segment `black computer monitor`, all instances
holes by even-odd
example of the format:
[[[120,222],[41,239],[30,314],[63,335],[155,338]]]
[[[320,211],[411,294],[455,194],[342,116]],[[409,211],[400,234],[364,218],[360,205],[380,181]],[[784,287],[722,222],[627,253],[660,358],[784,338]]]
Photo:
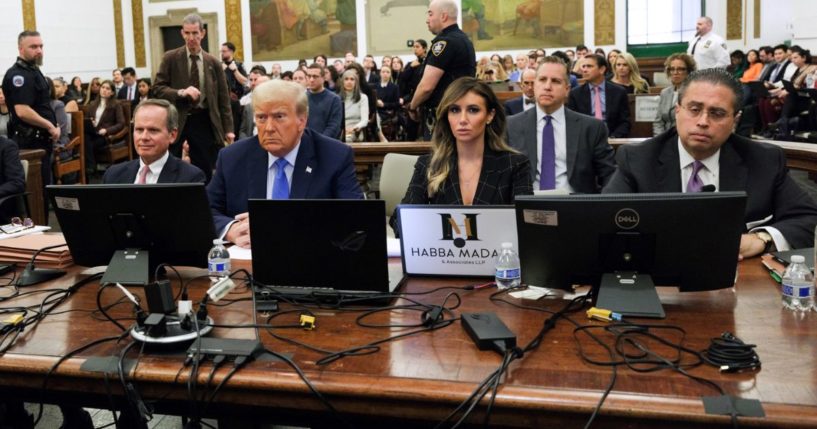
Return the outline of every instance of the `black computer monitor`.
[[[663,310],[653,285],[676,286],[682,291],[703,291],[731,287],[735,280],[740,238],[745,229],[744,218],[746,196],[744,192],[701,193],[570,195],[551,195],[516,197],[516,211],[519,248],[523,284],[570,290],[573,285],[592,285],[596,289],[596,306],[631,316],[648,317],[663,317]]]
[[[180,266],[206,267],[208,253],[215,235],[213,220],[203,184],[163,184],[145,185],[81,185],[47,186],[47,192],[75,264],[89,267],[108,265],[103,282],[117,282],[125,284],[146,284],[153,269],[162,263]]]

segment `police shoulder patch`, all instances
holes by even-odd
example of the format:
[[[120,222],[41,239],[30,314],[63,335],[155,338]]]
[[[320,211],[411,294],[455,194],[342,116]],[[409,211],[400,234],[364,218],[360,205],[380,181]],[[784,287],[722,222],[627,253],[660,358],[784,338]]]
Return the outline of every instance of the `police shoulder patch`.
[[[21,87],[24,85],[25,81],[24,77],[20,75],[16,75],[12,77],[12,82],[15,87]]]
[[[433,44],[431,51],[436,56],[442,55],[441,54],[444,50],[447,44],[447,41],[439,41]]]

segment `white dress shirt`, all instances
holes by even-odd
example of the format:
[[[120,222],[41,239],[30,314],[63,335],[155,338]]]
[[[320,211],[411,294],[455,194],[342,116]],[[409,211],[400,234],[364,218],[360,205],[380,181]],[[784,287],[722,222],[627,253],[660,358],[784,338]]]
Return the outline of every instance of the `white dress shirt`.
[[[145,184],[154,184],[158,183],[159,177],[167,161],[170,153],[166,151],[163,156],[156,161],[148,165],[149,171],[147,175],[145,180]],[[135,178],[134,184],[139,184],[139,176],[142,170],[146,165],[140,156],[139,163],[139,169]]]
[[[698,70],[713,68],[726,68],[731,62],[726,43],[723,38],[711,31],[700,37],[699,41],[697,36],[689,42],[687,53],[693,56],[696,62]],[[695,53],[691,54],[694,46]]]
[[[553,126],[555,146],[555,183],[556,189],[565,189],[569,192],[574,192],[568,183],[566,157],[566,130],[565,109],[563,105],[560,108],[551,114],[551,122]],[[538,161],[536,167],[536,176],[533,185],[534,190],[539,190],[540,176],[541,172],[542,146],[542,134],[545,124],[545,119],[546,114],[542,108],[537,105],[537,129],[536,127]]]

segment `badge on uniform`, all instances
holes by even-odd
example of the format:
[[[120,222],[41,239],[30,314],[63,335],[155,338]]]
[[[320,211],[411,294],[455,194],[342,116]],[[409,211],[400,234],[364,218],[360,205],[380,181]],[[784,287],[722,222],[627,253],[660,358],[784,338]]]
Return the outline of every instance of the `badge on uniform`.
[[[711,40],[709,40],[705,43],[704,48],[709,48],[711,44]]]
[[[15,87],[22,87],[24,84],[24,77],[20,75],[16,75],[12,77],[12,82]]]
[[[444,41],[437,41],[439,42],[434,43],[431,50],[432,52],[435,56],[439,56],[444,50],[448,42]]]

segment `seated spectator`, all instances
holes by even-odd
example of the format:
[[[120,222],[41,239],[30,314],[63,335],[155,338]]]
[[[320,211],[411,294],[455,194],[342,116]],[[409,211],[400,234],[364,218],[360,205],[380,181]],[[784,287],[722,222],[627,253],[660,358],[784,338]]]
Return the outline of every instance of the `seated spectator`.
[[[691,55],[684,53],[677,53],[669,56],[665,62],[665,71],[670,80],[671,85],[668,86],[661,91],[659,100],[657,117],[653,124],[653,135],[656,136],[669,130],[675,126],[676,122],[676,110],[679,88],[688,75],[696,70],[696,64],[694,59]]]
[[[99,92],[99,98],[88,105],[86,109],[85,143],[86,175],[93,175],[96,171],[95,150],[108,144],[105,137],[120,132],[127,124],[123,110],[116,98],[113,81],[107,80],[100,85]]]
[[[499,62],[491,61],[482,69],[482,73],[479,77],[480,80],[487,82],[508,82],[508,77],[503,67]]]
[[[761,134],[765,137],[772,137],[779,131],[784,134],[788,134],[787,125],[782,122],[777,122],[780,120],[784,104],[788,93],[783,87],[782,81],[788,81],[793,82],[806,68],[810,59],[810,53],[799,46],[795,45],[790,48],[791,52],[788,59],[781,68],[782,77],[778,82],[768,85],[770,88],[770,97],[760,99],[758,102],[758,107],[762,125],[767,129]],[[778,47],[775,47],[775,54],[777,57]],[[789,109],[795,107],[790,104]],[[790,110],[787,114],[791,114]]]
[[[595,54],[590,54],[580,60],[582,73],[585,83],[570,91],[568,106],[571,110],[604,120],[607,125],[610,137],[617,138],[625,138],[629,136],[630,128],[630,114],[627,94],[624,88],[616,84],[607,81],[603,78],[607,68],[606,58]]]
[[[529,159],[508,146],[504,140],[506,121],[504,111],[492,90],[485,83],[474,78],[463,77],[452,82],[446,90],[437,111],[437,122],[431,142],[432,153],[420,156],[415,165],[414,172],[401,204],[450,204],[461,205],[512,204],[516,196],[532,194]],[[390,223],[396,234],[397,214],[392,215]]]
[[[72,79],[67,92],[68,96],[72,99],[79,104],[83,103],[86,95],[87,90],[82,87],[82,82],[80,76],[76,76],[72,78]]]
[[[339,96],[331,91],[327,90],[324,85],[324,67],[317,63],[313,63],[308,67],[307,72],[308,89],[307,93],[309,108],[308,113],[307,128],[325,136],[336,139],[340,137],[341,128],[343,121],[343,107],[342,102]]]
[[[142,101],[146,100],[150,98],[150,92],[152,85],[150,78],[142,78],[137,81],[138,100],[136,104]]]
[[[363,60],[362,64],[364,71],[364,78],[362,81],[372,85],[376,84],[379,80],[379,70],[373,56],[371,55],[366,55]]]
[[[797,118],[799,113],[808,109],[812,102],[811,96],[805,95],[801,95],[796,92],[791,94],[784,88],[777,92],[777,97],[784,99],[780,111],[780,117],[774,125],[777,129],[777,138],[789,138],[791,134],[790,119]],[[790,58],[792,62],[797,68],[791,82],[796,89],[802,89],[807,87],[814,88],[814,75],[817,70],[817,65],[811,65],[811,55],[809,50],[805,50],[798,46],[793,46]],[[807,84],[810,78],[811,84]]]
[[[77,102],[67,94],[68,87],[65,82],[62,78],[56,78],[52,80],[52,87],[54,90],[56,98],[62,102],[66,113],[70,113],[77,112],[79,109]]]
[[[54,144],[54,156],[58,156],[62,160],[70,159],[73,155],[71,151],[65,151],[64,148],[70,142],[71,126],[71,122],[66,110],[64,102],[60,100],[58,88],[58,80],[53,80],[46,76],[46,80],[50,87],[50,92],[51,100],[50,105],[55,114],[57,125],[60,129],[60,137]],[[73,174],[72,177],[66,177],[63,183],[76,183],[76,174]],[[69,101],[76,104],[73,100]],[[62,86],[64,92],[65,86]],[[60,83],[63,80],[59,79]]]
[[[403,61],[400,57],[396,56],[392,58],[391,65],[391,82],[400,87],[400,77],[404,66]]]
[[[741,83],[746,83],[756,81],[760,78],[761,73],[763,69],[764,65],[760,60],[758,50],[752,49],[747,52],[746,56],[747,62],[747,67],[743,74],[739,79]]]
[[[8,130],[8,124],[10,119],[10,115],[8,107],[6,103],[5,97],[3,93],[2,88],[0,88],[0,137],[8,138],[9,135]]]
[[[291,76],[291,80],[299,84],[306,89],[307,85],[306,76],[306,71],[303,69],[299,67],[299,68],[293,71]]]
[[[362,131],[367,127],[369,115],[369,101],[367,95],[361,92],[359,78],[357,71],[351,68],[345,71],[341,77],[342,84],[339,95],[344,102],[345,116],[345,142],[362,141],[363,135]]]
[[[510,81],[515,82],[511,77],[515,71],[515,65],[513,57],[510,55],[505,55],[502,59],[502,64],[505,71]]]
[[[0,198],[25,192],[26,180],[21,162],[19,156],[19,150],[17,145],[13,140],[0,136]],[[20,215],[9,201],[6,205],[0,206],[0,221],[3,225],[9,223],[11,217]]]
[[[87,106],[98,99],[99,95],[100,85],[100,78],[95,77],[89,82],[85,97],[82,103],[85,106]]]
[[[368,122],[366,126],[362,137],[367,141],[376,141],[379,135],[379,131],[376,117],[377,107],[376,103],[377,95],[372,86],[364,78],[364,69],[359,63],[351,63],[347,68],[354,69],[358,75],[358,81],[361,94],[365,94],[368,99]],[[377,77],[379,81],[379,74]]]
[[[733,51],[730,55],[731,64],[727,66],[727,70],[737,79],[741,79],[748,66],[746,56],[743,51],[738,49]]]
[[[611,81],[622,86],[626,89],[628,94],[645,94],[649,93],[649,84],[640,74],[636,59],[630,54],[625,52],[617,55],[613,68],[613,77]]]
[[[376,105],[381,129],[385,139],[391,141],[396,140],[399,126],[398,117],[398,112],[402,107],[401,100],[398,87],[391,80],[391,69],[385,66],[380,69],[381,82],[373,87],[377,95]]]
[[[324,68],[324,84],[327,90],[329,90],[334,93],[337,94],[339,90],[338,82],[340,75],[337,71],[335,67],[329,66]]]

